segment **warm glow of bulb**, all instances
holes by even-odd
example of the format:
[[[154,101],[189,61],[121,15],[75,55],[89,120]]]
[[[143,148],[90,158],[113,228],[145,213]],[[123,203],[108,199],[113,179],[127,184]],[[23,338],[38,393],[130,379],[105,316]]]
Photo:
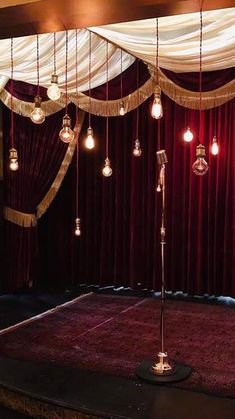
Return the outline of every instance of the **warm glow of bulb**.
[[[184,131],[183,138],[185,142],[191,142],[193,139],[193,134],[190,129],[189,126],[185,132]]]
[[[161,192],[161,187],[159,183],[157,187],[157,192]]]
[[[192,169],[195,174],[199,176],[203,175],[207,172],[209,167],[205,159],[201,157],[197,157],[197,158],[193,165],[192,164]]]
[[[90,126],[87,130],[87,135],[85,141],[85,147],[88,149],[93,149],[95,145],[94,141],[93,132],[92,128]]]
[[[142,152],[141,148],[140,147],[140,141],[137,139],[135,142],[135,143],[133,151],[133,155],[137,157],[141,156]]]
[[[80,236],[81,235],[80,222],[80,218],[76,218],[75,221],[75,228],[74,233],[76,236]]]
[[[120,105],[119,114],[120,116],[124,116],[125,114],[125,109],[124,104],[122,101]]]
[[[47,90],[47,95],[51,100],[55,101],[59,99],[61,95],[61,91],[57,83],[51,83],[51,84]]]
[[[74,134],[73,130],[69,127],[65,126],[66,127],[62,127],[61,131],[60,129],[59,137],[64,143],[68,143],[72,141],[74,138]]]
[[[10,161],[9,166],[10,170],[14,171],[18,170],[18,166],[19,167],[17,159],[10,159]]]
[[[81,235],[81,231],[79,227],[78,229],[76,226],[74,233],[76,236],[80,236]]]
[[[219,152],[219,147],[217,141],[213,139],[213,142],[211,147],[211,151],[213,155],[217,155]]]
[[[38,124],[40,124],[44,122],[45,120],[45,114],[41,107],[37,107],[35,106],[34,110],[31,112],[30,117],[33,123]]]
[[[163,110],[160,95],[156,94],[155,95],[154,100],[152,106],[151,112],[151,116],[156,119],[160,119],[163,115]]]
[[[103,176],[108,177],[112,175],[112,169],[110,163],[110,161],[107,157],[105,160],[105,164],[102,170],[102,172]]]

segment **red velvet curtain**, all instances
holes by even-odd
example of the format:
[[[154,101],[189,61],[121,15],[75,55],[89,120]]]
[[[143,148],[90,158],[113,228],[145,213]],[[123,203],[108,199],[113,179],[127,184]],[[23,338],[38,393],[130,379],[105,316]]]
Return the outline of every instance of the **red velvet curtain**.
[[[214,109],[202,112],[202,138],[198,139],[199,123],[199,112],[182,108],[163,95],[164,116],[160,122],[160,131],[157,122],[150,117],[151,99],[141,105],[139,119],[139,137],[143,151],[141,158],[135,158],[132,154],[133,145],[136,138],[136,110],[122,117],[109,118],[110,138],[109,144],[110,150],[109,156],[112,162],[113,176],[109,178],[103,178],[101,171],[105,156],[105,118],[92,116],[92,124],[96,138],[96,149],[89,152],[84,149],[83,142],[88,121],[84,123],[80,143],[79,174],[79,203],[82,233],[80,238],[74,237],[76,175],[74,161],[52,205],[39,222],[39,256],[40,266],[39,285],[64,286],[83,284],[102,286],[111,285],[129,287],[136,289],[160,289],[160,256],[159,241],[161,198],[155,191],[156,177],[158,173],[155,153],[158,148],[166,148],[169,163],[166,169],[167,194],[166,281],[168,290],[187,292],[191,294],[210,294],[235,296],[234,263],[234,174],[235,152],[234,147],[235,121],[234,100]],[[195,150],[200,140],[206,147],[209,170],[205,176],[199,177],[193,174],[191,167],[195,159]],[[134,65],[125,76],[125,94],[134,89],[136,73]],[[220,153],[217,157],[210,154],[209,149],[215,130],[220,146]],[[189,125],[194,132],[195,137],[192,143],[184,143],[182,139],[183,130]],[[110,90],[115,98],[119,96],[120,78],[110,83]],[[105,97],[102,87],[93,92],[94,96]],[[144,69],[141,73],[141,83],[147,77]],[[218,83],[219,72],[216,77]]]
[[[133,143],[136,138],[136,110],[122,117],[110,118],[110,151],[109,156],[112,162],[113,176],[109,178],[102,177],[101,171],[105,155],[105,118],[91,116],[96,138],[96,150],[88,152],[83,148],[83,138],[89,121],[85,121],[81,139],[80,165],[79,176],[80,211],[82,235],[78,240],[73,234],[74,222],[75,166],[73,165],[55,201],[40,223],[41,247],[44,262],[43,279],[54,286],[58,284],[92,284],[100,286],[130,287],[134,289],[153,289],[160,290],[160,254],[159,241],[161,198],[155,191],[156,178],[158,171],[155,154],[158,147],[165,148],[169,162],[166,169],[167,195],[167,225],[166,268],[167,290],[182,291],[192,294],[226,295],[235,296],[234,263],[234,206],[233,208],[235,153],[234,136],[235,132],[234,119],[235,114],[234,100],[214,109],[202,112],[202,137],[200,141],[206,148],[209,171],[204,177],[197,177],[190,168],[195,160],[195,153],[199,140],[199,111],[189,110],[179,106],[163,95],[164,116],[160,123],[160,138],[158,138],[157,122],[150,117],[151,98],[140,107],[140,129],[139,136],[143,152],[141,158],[135,158],[132,154]],[[212,156],[209,150],[215,131],[220,145],[220,155]],[[193,131],[195,136],[192,143],[184,143],[182,139],[183,130],[189,125]],[[63,227],[54,241],[52,233],[61,229],[61,219],[67,214],[69,220]],[[45,237],[50,237],[50,244],[45,248]],[[132,79],[136,76],[132,67]],[[51,254],[55,255],[51,263]],[[101,87],[99,93],[101,98]]]
[[[8,165],[9,160],[8,157],[10,145],[10,110],[4,106],[3,111],[4,164],[4,205],[19,211],[26,213],[35,213],[37,206],[49,189],[58,171],[65,154],[67,146],[58,139],[58,134],[61,127],[64,110],[46,118],[45,122],[41,125],[36,125],[28,118],[14,114],[15,148],[17,149],[19,158],[19,170],[15,172],[10,171]],[[30,281],[35,282],[38,276],[38,270],[40,263],[38,256],[37,227],[22,227],[5,220],[4,235],[4,273],[2,287],[3,291],[11,291],[29,284]],[[24,83],[19,82],[14,84],[15,96],[24,100],[33,100],[36,90],[35,86],[28,85]],[[43,88],[41,94],[45,94]],[[71,112],[74,114],[74,107]]]

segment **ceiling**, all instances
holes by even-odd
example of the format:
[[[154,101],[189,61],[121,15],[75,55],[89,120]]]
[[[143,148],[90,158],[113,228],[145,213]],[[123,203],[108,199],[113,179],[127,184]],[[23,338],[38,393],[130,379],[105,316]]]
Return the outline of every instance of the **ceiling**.
[[[194,12],[199,10],[201,0],[93,0],[1,0],[0,9],[0,39],[43,33],[58,31],[62,30],[104,25],[104,24],[122,22],[164,16]],[[235,6],[235,0],[205,0],[203,3],[203,10],[209,10],[226,8]]]

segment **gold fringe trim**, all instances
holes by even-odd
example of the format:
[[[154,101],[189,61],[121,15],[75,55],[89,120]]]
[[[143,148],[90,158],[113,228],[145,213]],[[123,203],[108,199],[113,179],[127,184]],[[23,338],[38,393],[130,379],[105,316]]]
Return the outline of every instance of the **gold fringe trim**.
[[[156,71],[153,66],[148,65],[148,69],[150,73],[150,77],[141,87],[122,99],[110,100],[98,100],[80,92],[74,93],[68,95],[68,103],[72,102],[78,107],[87,112],[89,111],[98,116],[119,116],[120,101],[123,100],[126,113],[134,110],[153,94],[155,83]],[[198,110],[200,105],[199,100],[199,92],[190,91],[179,86],[171,80],[159,69],[158,71],[159,77],[159,84],[164,94],[178,104],[187,108]],[[221,87],[207,92],[202,92],[202,109],[209,109],[223,104],[235,97],[235,80],[233,80]],[[62,109],[66,106],[65,95],[61,95],[63,96],[57,101],[50,100],[42,102],[42,108],[45,112],[46,116],[53,114]],[[34,108],[34,103],[22,101],[13,96],[13,111],[23,116],[28,117]],[[11,105],[11,94],[4,89],[0,93],[0,98],[5,105],[10,109]]]
[[[27,228],[31,227],[35,227],[37,224],[37,218],[35,214],[25,213],[15,210],[12,208],[8,207],[4,207],[3,211],[4,217],[7,221],[9,221],[22,227],[27,227]]]
[[[200,106],[200,93],[188,90],[179,86],[168,78],[159,68],[159,84],[163,92],[171,99],[178,104],[187,108],[199,110]],[[201,105],[204,110],[216,107],[222,105],[235,97],[235,79],[218,88],[210,91],[202,92],[202,101]],[[155,68],[149,65],[148,68],[150,73],[153,78],[155,73]]]
[[[57,193],[66,174],[74,153],[79,136],[83,123],[85,115],[83,111],[79,111],[78,118],[76,122],[74,130],[75,134],[74,139],[69,144],[67,150],[56,177],[49,190],[44,197],[40,203],[37,207],[37,218],[39,218],[46,212]]]
[[[83,110],[99,116],[119,116],[120,101],[123,100],[126,112],[128,112],[136,108],[152,95],[154,86],[152,77],[150,77],[140,88],[127,96],[121,99],[111,100],[107,102],[106,100],[98,100],[90,97],[80,92],[74,93],[68,95],[68,103],[73,103],[78,107]],[[54,101],[50,100],[42,102],[41,108],[44,110],[46,117],[61,110],[66,106],[65,96],[63,94],[60,100]],[[26,117],[28,117],[34,108],[34,103],[26,102],[16,98],[13,95],[13,108],[14,112]],[[4,89],[0,94],[0,100],[11,110],[11,94]]]

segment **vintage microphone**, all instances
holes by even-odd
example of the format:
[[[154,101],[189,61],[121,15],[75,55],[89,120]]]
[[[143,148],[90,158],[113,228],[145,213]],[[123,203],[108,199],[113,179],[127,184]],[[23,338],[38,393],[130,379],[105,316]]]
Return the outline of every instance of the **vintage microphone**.
[[[166,236],[165,217],[166,219],[165,210],[165,204],[166,188],[165,177],[166,165],[168,161],[165,149],[156,152],[157,157],[157,161],[159,168],[159,172],[158,183],[156,191],[161,193],[162,198],[161,201],[162,206],[161,211],[160,243],[161,247],[161,297],[160,320],[160,350],[157,356],[157,361],[153,362],[152,360],[144,360],[136,370],[136,374],[141,378],[150,382],[158,384],[166,382],[174,382],[186,379],[191,374],[191,367],[177,362],[168,362],[168,355],[165,349],[165,329],[164,318],[166,294],[165,287],[165,256]]]

